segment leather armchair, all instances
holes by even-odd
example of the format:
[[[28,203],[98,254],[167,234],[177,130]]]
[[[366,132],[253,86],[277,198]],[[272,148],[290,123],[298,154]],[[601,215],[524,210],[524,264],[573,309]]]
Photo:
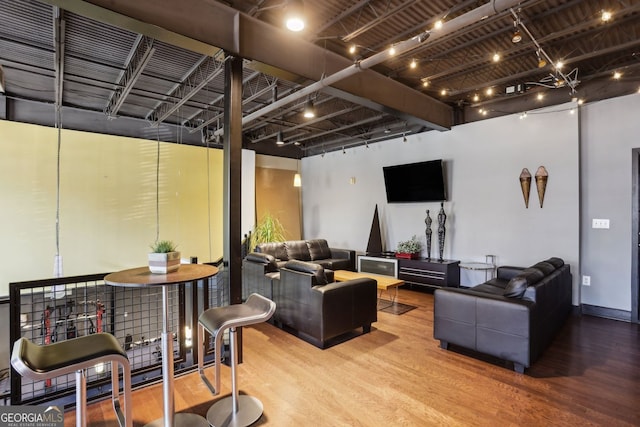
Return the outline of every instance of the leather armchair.
[[[364,334],[370,332],[371,324],[377,320],[377,282],[372,279],[358,279],[342,282],[332,282],[332,274],[328,277],[321,265],[291,259],[280,270],[280,281],[274,281],[273,297],[277,307],[274,317],[275,324],[290,330],[294,334],[320,348],[325,348],[331,339],[362,326]]]

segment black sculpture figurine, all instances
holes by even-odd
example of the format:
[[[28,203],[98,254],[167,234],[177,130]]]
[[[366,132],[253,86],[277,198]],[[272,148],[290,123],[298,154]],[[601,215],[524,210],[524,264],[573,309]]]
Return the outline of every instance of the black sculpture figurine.
[[[431,250],[432,234],[431,223],[432,225],[432,220],[430,217],[430,211],[426,209],[426,216],[425,220],[426,228],[425,232],[426,234],[426,241],[427,259],[430,260],[431,258]]]
[[[446,228],[445,229],[446,216],[443,205],[441,202],[441,208],[438,215],[438,231],[439,253],[439,261],[442,262],[443,260],[444,247]]]

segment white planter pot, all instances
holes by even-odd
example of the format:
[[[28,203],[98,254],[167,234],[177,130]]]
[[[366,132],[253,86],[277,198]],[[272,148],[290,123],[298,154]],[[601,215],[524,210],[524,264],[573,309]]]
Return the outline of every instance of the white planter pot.
[[[148,256],[149,268],[151,273],[160,274],[164,274],[172,272],[178,270],[181,260],[180,256],[180,252],[174,251],[175,252],[163,253],[149,253]]]

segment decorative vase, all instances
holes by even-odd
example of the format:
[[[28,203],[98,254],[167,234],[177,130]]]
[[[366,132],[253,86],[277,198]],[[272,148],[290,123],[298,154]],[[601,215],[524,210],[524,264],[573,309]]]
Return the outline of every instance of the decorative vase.
[[[420,255],[420,252],[410,253],[396,252],[395,255],[396,258],[409,259],[418,259]]]
[[[148,256],[149,270],[150,268],[151,273],[158,274],[166,274],[172,272],[177,271],[180,266],[180,252],[174,251],[175,252],[161,253],[149,253]]]

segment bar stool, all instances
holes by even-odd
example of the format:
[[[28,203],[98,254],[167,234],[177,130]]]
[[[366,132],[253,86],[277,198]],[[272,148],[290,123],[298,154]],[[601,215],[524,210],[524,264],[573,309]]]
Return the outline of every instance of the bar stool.
[[[226,329],[230,329],[230,348],[232,383],[232,395],[219,400],[212,405],[207,413],[207,420],[213,427],[220,426],[250,426],[262,416],[263,406],[260,400],[254,397],[245,395],[239,396],[237,386],[237,345],[236,328],[259,323],[267,321],[275,312],[276,304],[264,296],[254,293],[247,298],[245,303],[207,309],[200,315],[198,325],[198,371],[203,381],[214,396],[220,394],[220,366],[223,334]],[[204,374],[204,332],[205,328],[214,337],[214,386]]]
[[[86,415],[86,377],[85,370],[97,364],[111,362],[112,386],[112,402],[120,427],[132,427],[131,382],[131,376],[130,365],[126,353],[113,335],[106,333],[96,333],[46,345],[35,344],[23,337],[17,340],[14,344],[11,359],[11,366],[23,377],[35,380],[44,380],[75,372],[76,384],[76,427],[85,427],[87,422]],[[118,369],[118,365],[122,366],[123,378],[124,415],[121,408]]]

